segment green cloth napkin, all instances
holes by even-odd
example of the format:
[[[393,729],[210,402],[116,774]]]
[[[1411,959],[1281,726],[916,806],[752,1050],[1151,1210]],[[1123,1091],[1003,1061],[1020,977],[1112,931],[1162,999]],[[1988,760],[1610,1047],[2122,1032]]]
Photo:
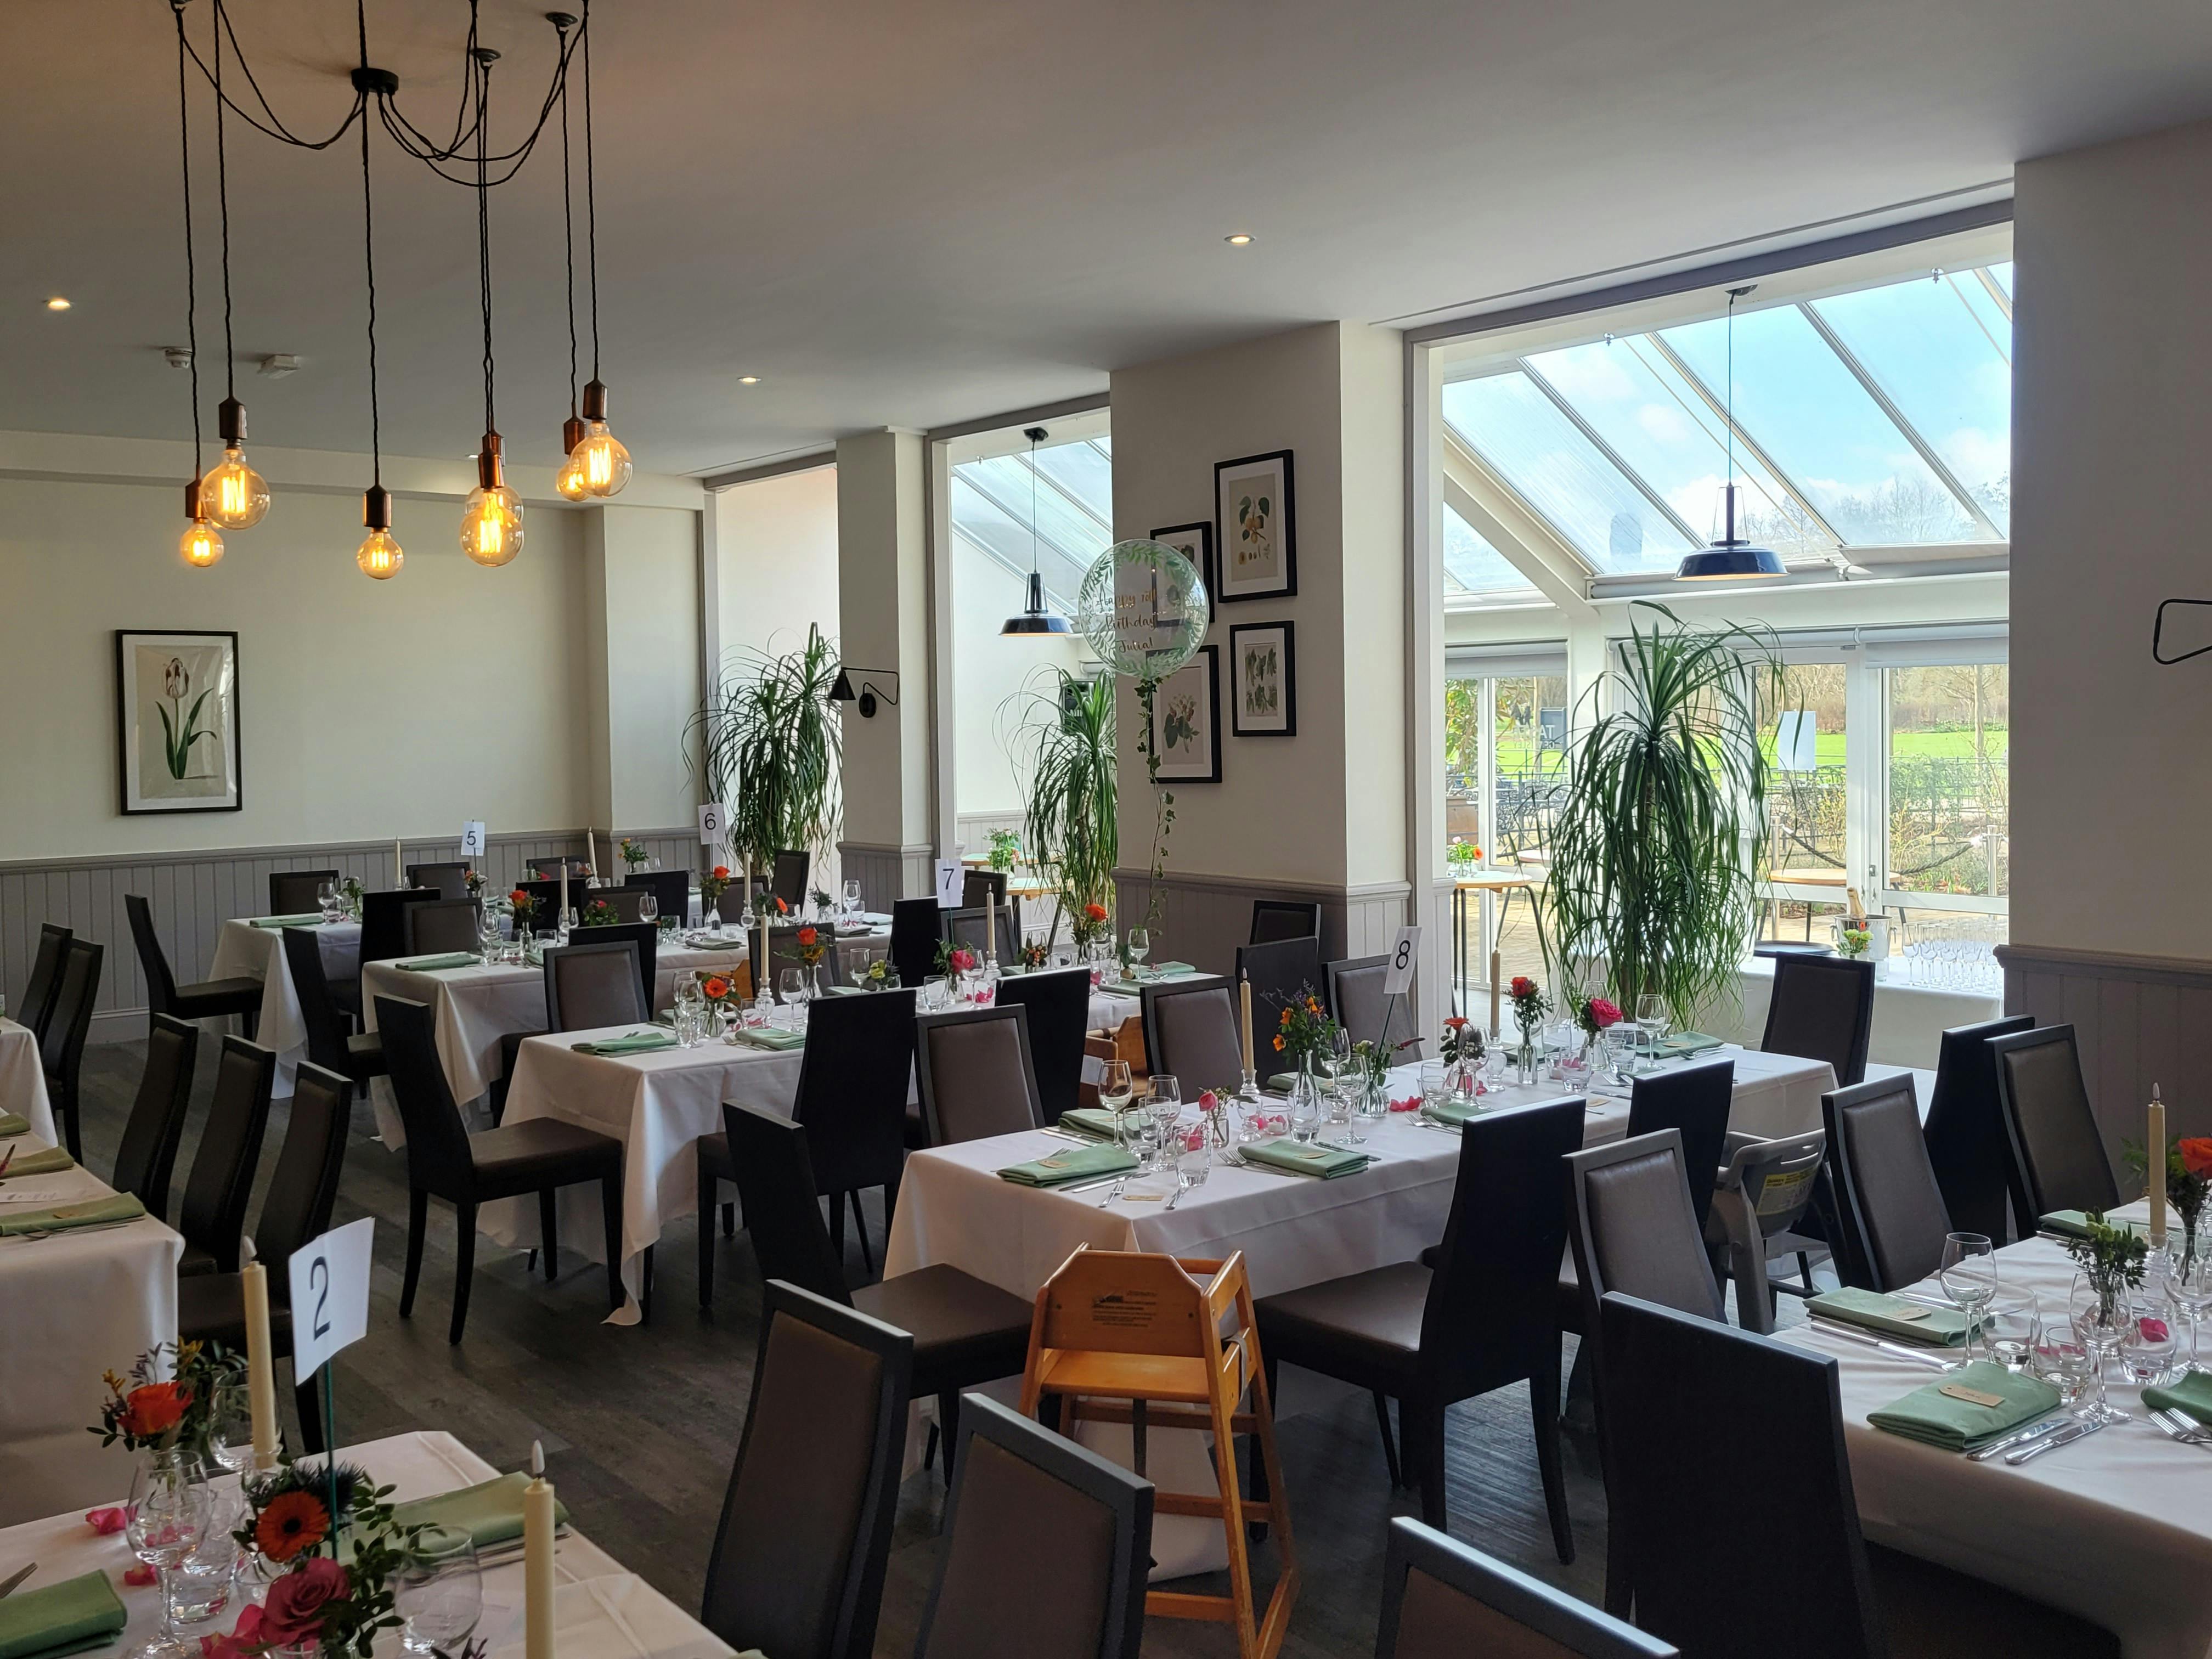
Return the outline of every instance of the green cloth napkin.
[[[392,965],[398,969],[410,971],[431,971],[478,964],[479,958],[477,955],[465,951],[448,952],[396,960]]]
[[[1297,1073],[1286,1072],[1270,1075],[1266,1080],[1264,1086],[1268,1091],[1281,1094],[1287,1094],[1296,1081]]]
[[[734,938],[702,937],[689,941],[690,948],[708,951],[743,951],[750,948],[750,941],[747,937],[740,936]]]
[[[1243,1159],[1280,1170],[1328,1179],[1359,1173],[1372,1161],[1364,1153],[1340,1150],[1316,1143],[1299,1143],[1286,1137],[1249,1145],[1239,1148]]]
[[[124,1194],[18,1213],[0,1213],[0,1237],[30,1232],[49,1232],[138,1219],[147,1213],[143,1203],[134,1195]]]
[[[1420,1115],[1425,1119],[1455,1127],[1462,1127],[1481,1114],[1481,1109],[1473,1102],[1453,1099],[1437,1103],[1425,1103],[1420,1109]]]
[[[290,915],[253,918],[251,925],[258,928],[270,929],[319,926],[325,921],[322,914],[319,912]]]
[[[2087,1239],[2089,1236],[2087,1212],[2077,1210],[2066,1210],[2043,1215],[2039,1221],[2039,1229],[2075,1238]],[[2140,1224],[2108,1215],[2104,1218],[2107,1225],[2148,1234],[2148,1224]]]
[[[18,1136],[29,1133],[30,1126],[27,1118],[12,1112],[0,1111],[0,1139]]]
[[[1659,1052],[1665,1055],[1677,1057],[1691,1055],[1723,1047],[1722,1039],[1693,1030],[1679,1033],[1661,1041],[1657,1046]]]
[[[523,1501],[530,1477],[519,1471],[500,1475],[484,1483],[394,1505],[393,1520],[397,1526],[440,1525],[468,1533],[478,1551],[520,1539],[524,1531]],[[556,1498],[556,1524],[566,1524],[569,1518],[568,1508]]]
[[[775,1051],[786,1051],[802,1047],[805,1040],[805,1033],[768,1027],[738,1027],[733,1035],[738,1042],[758,1048]]]
[[[2154,1410],[2181,1412],[2204,1425],[2212,1425],[2212,1374],[2194,1370],[2171,1384],[2145,1388],[2142,1396],[2146,1406]]]
[[[75,1161],[65,1150],[58,1147],[49,1147],[33,1152],[18,1154],[8,1165],[4,1178],[59,1173],[76,1167]]]
[[[1003,1180],[1026,1186],[1047,1188],[1095,1177],[1121,1174],[1137,1168],[1138,1159],[1117,1146],[1103,1146],[1068,1147],[1037,1159],[1001,1169],[997,1172]]]
[[[616,1038],[580,1042],[570,1045],[574,1052],[597,1056],[611,1057],[649,1052],[675,1046],[677,1040],[672,1032],[662,1030],[640,1030]]]
[[[0,1601],[0,1659],[52,1659],[106,1645],[121,1634],[126,1623],[126,1613],[103,1570],[95,1570],[43,1588],[20,1590]]]
[[[1116,1136],[1115,1113],[1102,1108],[1078,1108],[1063,1111],[1059,1121],[1060,1126],[1073,1132],[1090,1135],[1102,1140],[1113,1141]]]
[[[2061,1401],[2057,1389],[2034,1377],[2013,1374],[1999,1364],[1974,1360],[1938,1381],[1917,1388],[1890,1406],[1869,1414],[1869,1424],[1884,1431],[1959,1454],[1973,1451],[2053,1411]],[[2003,1403],[1993,1407],[1941,1393],[1945,1386],[1960,1386],[1999,1397]]]
[[[1955,1310],[1936,1308],[1861,1288],[1845,1287],[1812,1297],[1807,1304],[1808,1312],[1925,1346],[1954,1346],[1965,1341],[1967,1326],[1966,1316]]]

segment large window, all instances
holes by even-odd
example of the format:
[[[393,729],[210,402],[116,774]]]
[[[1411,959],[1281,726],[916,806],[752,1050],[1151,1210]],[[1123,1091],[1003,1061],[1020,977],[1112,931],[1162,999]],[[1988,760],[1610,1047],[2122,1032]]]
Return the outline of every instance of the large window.
[[[1462,659],[1451,665],[1445,684],[1446,834],[1449,869],[1463,885],[1455,900],[1454,951],[1465,951],[1469,985],[1487,983],[1490,954],[1496,950],[1503,974],[1541,973],[1540,945],[1535,925],[1534,896],[1547,866],[1551,832],[1565,783],[1569,713],[1564,659],[1540,651]]]
[[[950,515],[954,533],[963,542],[1024,580],[1031,568],[1033,509],[1036,559],[1051,602],[1064,614],[1072,614],[1083,576],[1094,559],[1112,543],[1111,437],[1102,435],[1037,447],[1033,460],[1028,448],[957,462],[951,468]]]

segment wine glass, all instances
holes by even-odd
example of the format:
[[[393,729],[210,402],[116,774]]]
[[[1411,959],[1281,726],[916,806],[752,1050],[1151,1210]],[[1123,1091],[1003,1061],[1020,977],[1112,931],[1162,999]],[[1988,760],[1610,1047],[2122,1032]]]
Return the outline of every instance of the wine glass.
[[[1663,994],[1647,993],[1638,997],[1636,1016],[1637,1023],[1645,1039],[1645,1046],[1652,1060],[1656,1062],[1659,1057],[1659,1045],[1668,1034],[1671,1019]]]
[[[394,1583],[394,1611],[402,1618],[401,1645],[409,1655],[426,1656],[434,1652],[459,1654],[477,1626],[482,1613],[481,1572],[471,1535],[458,1528],[434,1524],[422,1528],[409,1547]]]
[[[213,1390],[210,1403],[209,1429],[210,1450],[216,1462],[225,1470],[235,1473],[248,1468],[253,1458],[251,1393],[246,1382],[223,1383]]]
[[[848,918],[857,921],[863,913],[864,908],[860,882],[857,879],[848,878],[842,884],[843,908]]]
[[[175,1606],[169,1583],[171,1573],[195,1551],[208,1525],[210,1494],[204,1483],[191,1480],[181,1457],[143,1460],[135,1472],[126,1509],[125,1542],[139,1560],[154,1568],[161,1586],[161,1615],[157,1632],[133,1652],[132,1659],[198,1659],[197,1643],[185,1641],[175,1630]]]
[[[797,966],[782,969],[778,978],[778,988],[781,1001],[785,1004],[795,1006],[804,999],[804,980],[800,970]]]
[[[649,888],[641,895],[637,911],[640,921],[648,925],[655,924],[659,920],[659,909],[656,896]]]
[[[1982,1310],[1990,1305],[1996,1294],[1997,1279],[1992,1242],[1987,1236],[1962,1232],[1948,1233],[1939,1270],[1939,1281],[1948,1297],[1966,1316],[1970,1353]]]
[[[1104,1062],[1098,1086],[1098,1096],[1101,1105],[1111,1115],[1115,1145],[1127,1151],[1125,1115],[1134,1091],[1131,1065],[1126,1060],[1115,1060]]]
[[[2148,1284],[2131,1298],[2125,1311],[2118,1356],[2130,1380],[2142,1387],[2164,1381],[2172,1369],[2179,1346],[2177,1310],[2169,1297],[2159,1285]]]
[[[325,881],[319,884],[317,896],[319,907],[325,921],[336,920],[339,908],[339,890],[336,881]]]
[[[1142,978],[1142,964],[1150,950],[1149,931],[1141,927],[1130,929],[1127,936],[1127,952],[1133,964],[1133,977]]]
[[[2199,1333],[2208,1314],[2212,1314],[2212,1252],[2192,1255],[2175,1267],[2170,1283],[2175,1298],[2191,1317],[2191,1340],[2187,1370],[2198,1370]]]

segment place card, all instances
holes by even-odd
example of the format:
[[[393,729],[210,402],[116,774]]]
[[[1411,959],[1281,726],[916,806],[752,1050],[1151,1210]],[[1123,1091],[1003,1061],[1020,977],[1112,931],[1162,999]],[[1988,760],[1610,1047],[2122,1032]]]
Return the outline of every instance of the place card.
[[[1959,1383],[1952,1382],[1941,1385],[1937,1391],[1946,1396],[1990,1408],[2001,1407],[2007,1403],[2003,1396],[1978,1389]]]
[[[1933,1310],[1923,1305],[1901,1302],[1898,1306],[1889,1310],[1889,1316],[1898,1319],[1908,1321],[1923,1320],[1929,1317]]]

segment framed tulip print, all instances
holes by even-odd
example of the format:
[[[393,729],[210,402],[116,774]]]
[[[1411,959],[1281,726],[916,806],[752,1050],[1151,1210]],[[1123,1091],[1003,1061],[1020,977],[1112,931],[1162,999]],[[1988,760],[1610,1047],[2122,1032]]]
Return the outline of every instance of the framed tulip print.
[[[1215,594],[1222,602],[1293,595],[1297,593],[1292,452],[1285,449],[1215,464],[1219,583]]]
[[[236,632],[116,631],[120,810],[125,814],[240,811],[242,805]]]
[[[1162,782],[1220,782],[1222,776],[1218,727],[1219,693],[1217,647],[1205,646],[1190,661],[1162,681],[1154,691],[1155,737],[1159,763],[1158,776]]]
[[[1237,626],[1231,629],[1232,725],[1237,736],[1295,736],[1297,732],[1293,649],[1294,623],[1285,622]]]

